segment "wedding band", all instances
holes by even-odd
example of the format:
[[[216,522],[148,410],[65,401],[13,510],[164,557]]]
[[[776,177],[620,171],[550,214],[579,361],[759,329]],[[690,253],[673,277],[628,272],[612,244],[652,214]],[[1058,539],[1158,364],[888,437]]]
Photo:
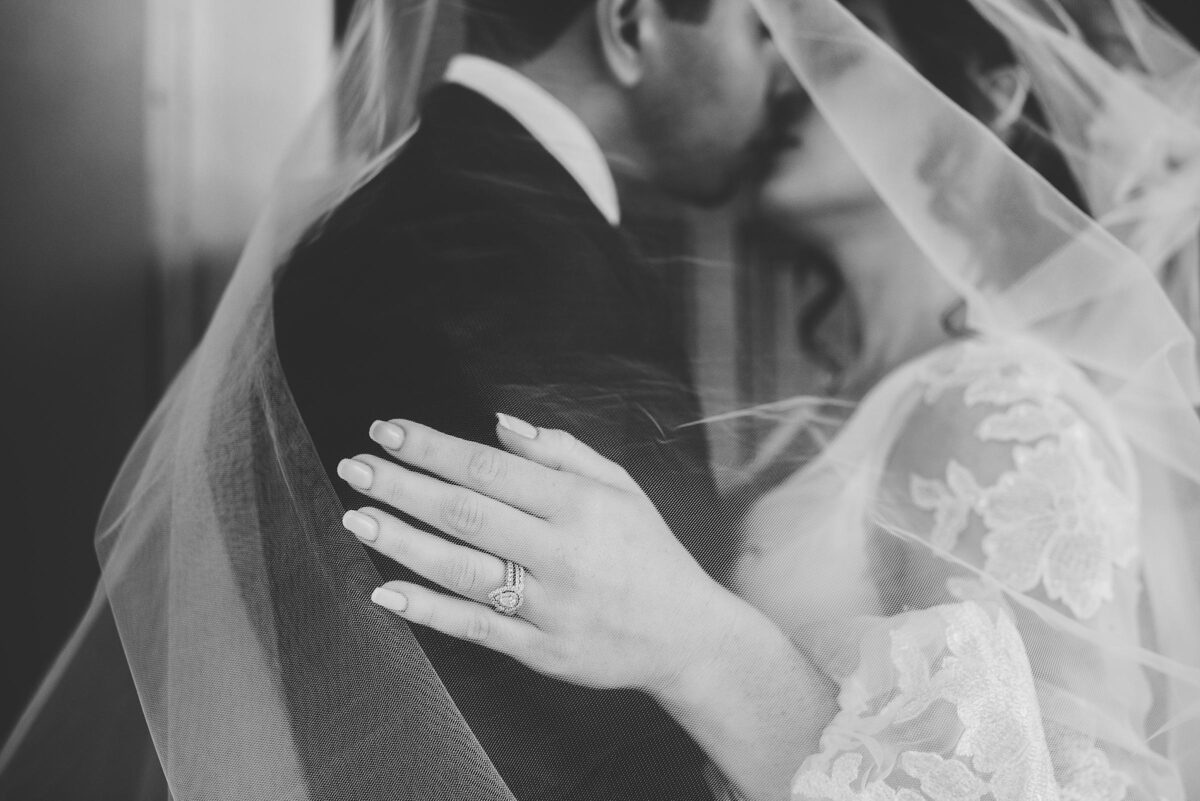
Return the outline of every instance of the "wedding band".
[[[524,601],[525,568],[521,565],[505,559],[505,584],[489,593],[488,597],[495,611],[508,616],[514,616],[523,605]]]

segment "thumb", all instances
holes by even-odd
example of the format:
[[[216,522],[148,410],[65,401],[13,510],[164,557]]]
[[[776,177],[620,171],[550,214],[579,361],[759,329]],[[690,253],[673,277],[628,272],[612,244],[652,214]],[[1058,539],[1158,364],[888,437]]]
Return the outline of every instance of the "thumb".
[[[508,415],[497,413],[497,435],[506,450],[555,470],[571,473],[592,479],[619,489],[640,492],[640,488],[621,466],[602,456],[567,432],[555,429],[537,428],[526,422]]]

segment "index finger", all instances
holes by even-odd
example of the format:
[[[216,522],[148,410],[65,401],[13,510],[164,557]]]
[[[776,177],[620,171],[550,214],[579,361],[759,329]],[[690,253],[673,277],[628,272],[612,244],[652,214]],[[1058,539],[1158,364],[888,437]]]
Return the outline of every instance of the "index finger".
[[[561,499],[575,480],[571,475],[550,469],[530,460],[489,446],[447,435],[429,427],[405,420],[375,421],[369,435],[397,460],[541,518],[550,518],[561,505]]]

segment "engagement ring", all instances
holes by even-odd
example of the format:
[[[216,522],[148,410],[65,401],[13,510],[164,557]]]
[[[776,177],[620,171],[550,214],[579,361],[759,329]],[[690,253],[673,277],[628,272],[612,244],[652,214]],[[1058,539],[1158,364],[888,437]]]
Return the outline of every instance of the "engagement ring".
[[[524,591],[525,569],[522,565],[505,559],[505,584],[489,593],[488,597],[491,601],[495,611],[508,616],[514,616],[524,603],[523,589]]]

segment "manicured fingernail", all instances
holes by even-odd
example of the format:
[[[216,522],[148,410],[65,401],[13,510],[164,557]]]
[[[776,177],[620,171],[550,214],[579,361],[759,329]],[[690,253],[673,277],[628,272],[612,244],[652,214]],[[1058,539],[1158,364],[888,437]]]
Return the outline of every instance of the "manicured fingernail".
[[[379,535],[379,524],[374,518],[357,511],[347,511],[342,520],[344,527],[360,539],[367,542],[375,542]]]
[[[403,429],[391,423],[383,421],[375,421],[370,430],[370,436],[373,441],[390,450],[397,450],[403,445],[405,434]]]
[[[340,477],[356,489],[363,490],[369,490],[373,481],[373,470],[368,464],[352,459],[344,459],[338,464],[337,472]]]
[[[396,613],[402,613],[406,610],[408,603],[408,599],[403,595],[397,592],[383,587],[379,587],[373,591],[371,598],[374,603]]]
[[[526,422],[502,413],[497,413],[497,418],[500,426],[524,438],[531,439],[536,439],[539,433],[537,428]]]

